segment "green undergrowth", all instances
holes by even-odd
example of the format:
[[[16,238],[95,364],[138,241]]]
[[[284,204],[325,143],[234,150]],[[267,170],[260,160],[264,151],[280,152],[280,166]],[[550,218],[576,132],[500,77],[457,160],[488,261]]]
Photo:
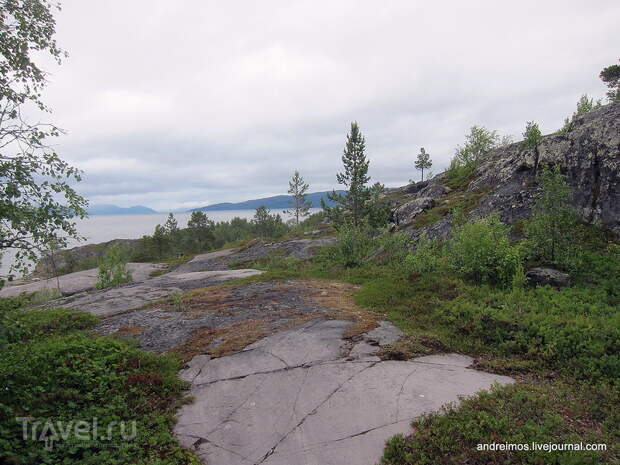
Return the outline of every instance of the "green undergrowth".
[[[447,268],[421,273],[411,272],[404,263],[379,264],[369,259],[358,266],[348,267],[329,260],[330,253],[322,252],[309,262],[273,255],[242,265],[265,270],[264,274],[250,278],[243,282],[304,278],[333,279],[362,285],[355,297],[356,303],[378,313],[404,330],[407,336],[401,346],[390,348],[383,356],[397,359],[437,352],[458,352],[475,356],[477,369],[512,376],[518,380],[517,385],[495,389],[415,423],[413,436],[395,438],[390,441],[382,463],[386,465],[424,464],[482,464],[555,463],[560,464],[617,463],[620,459],[618,422],[620,379],[620,264],[616,244],[595,241],[589,247],[583,246],[580,269],[572,272],[573,286],[561,289],[516,284],[503,286],[473,282]],[[507,442],[563,442],[606,443],[607,451],[589,453],[578,451],[519,453],[480,452],[474,449],[478,443]]]
[[[464,400],[458,405],[450,405],[439,412],[427,415],[412,422],[413,434],[408,436],[398,435],[388,441],[380,465],[410,465],[517,465],[524,464],[539,465],[546,464],[589,465],[617,463],[618,455],[612,448],[618,439],[620,420],[618,406],[618,392],[603,386],[577,386],[558,381],[541,383],[522,383],[496,388]],[[534,450],[534,442],[538,447],[550,444],[606,444],[606,450],[596,451],[557,451]],[[502,445],[507,444],[521,445],[522,450],[489,450],[491,444]]]
[[[427,210],[416,216],[413,225],[416,229],[432,225],[455,210],[460,210],[463,214],[467,214],[476,207],[478,200],[490,191],[487,190],[480,190],[469,192],[464,192],[460,190],[455,190],[439,200],[439,205]]]
[[[0,314],[5,331],[1,333],[0,388],[0,463],[17,465],[36,464],[197,464],[195,457],[181,447],[171,433],[174,412],[183,400],[186,384],[177,378],[180,361],[174,357],[149,354],[111,337],[97,337],[89,332],[98,319],[90,314],[64,309],[25,311],[18,308],[28,301],[22,297],[0,300]],[[45,438],[52,439],[46,448]]]

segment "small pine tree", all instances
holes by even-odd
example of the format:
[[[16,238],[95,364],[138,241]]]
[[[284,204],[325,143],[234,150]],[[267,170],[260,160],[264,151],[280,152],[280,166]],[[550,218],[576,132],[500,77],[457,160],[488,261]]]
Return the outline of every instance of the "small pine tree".
[[[343,221],[351,223],[355,227],[360,226],[363,222],[370,196],[370,192],[367,184],[370,179],[368,175],[369,162],[366,158],[365,151],[365,140],[356,121],[352,122],[350,132],[347,136],[347,140],[342,159],[344,171],[337,174],[337,182],[349,188],[343,196],[334,192],[328,194],[328,198],[337,203],[336,207],[328,207],[326,203],[322,201],[322,207],[335,224],[342,223]]]
[[[306,193],[309,189],[309,185],[304,180],[300,173],[296,170],[293,175],[293,176],[289,182],[289,188],[288,193],[293,196],[291,203],[291,209],[284,211],[284,213],[293,215],[295,220],[295,224],[299,225],[301,218],[308,216],[311,203],[306,200]]]
[[[429,154],[425,151],[424,147],[422,147],[420,152],[417,156],[415,163],[416,169],[421,171],[421,181],[424,182],[424,170],[430,168],[432,165],[432,161]]]
[[[609,89],[607,95],[609,102],[620,102],[620,65],[612,65],[607,67],[602,70],[599,76]]]
[[[172,235],[178,232],[179,228],[178,227],[178,223],[173,214],[169,212],[169,214],[166,221],[164,225],[164,228],[167,234]]]

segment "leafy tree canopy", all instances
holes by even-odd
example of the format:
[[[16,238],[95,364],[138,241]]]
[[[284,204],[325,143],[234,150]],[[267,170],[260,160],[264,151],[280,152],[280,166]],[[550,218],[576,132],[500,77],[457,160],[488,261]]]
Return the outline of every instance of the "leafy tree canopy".
[[[85,216],[86,201],[70,186],[74,182],[80,180],[80,172],[61,159],[49,146],[48,139],[59,135],[62,130],[51,124],[30,123],[25,116],[25,106],[34,104],[39,110],[47,110],[41,99],[41,92],[46,83],[45,74],[34,61],[34,56],[48,54],[59,63],[64,54],[54,41],[55,21],[52,13],[59,5],[45,0],[0,0],[0,186],[0,253],[7,249],[16,249],[16,263],[11,269],[9,279],[14,271],[27,271],[29,261],[34,260],[48,245],[53,243],[60,247],[66,246],[68,238],[79,238],[72,218]],[[1,285],[8,276],[0,276]]]
[[[524,140],[524,144],[527,148],[532,150],[536,149],[543,139],[542,134],[537,123],[533,121],[526,122],[526,128],[523,134]]]

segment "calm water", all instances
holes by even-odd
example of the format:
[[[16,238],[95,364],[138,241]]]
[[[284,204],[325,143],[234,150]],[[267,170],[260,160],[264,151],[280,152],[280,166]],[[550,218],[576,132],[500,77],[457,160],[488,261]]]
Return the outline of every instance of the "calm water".
[[[163,213],[144,215],[103,215],[93,216],[77,222],[79,235],[86,237],[85,241],[80,242],[72,241],[68,247],[109,241],[113,239],[135,239],[152,233],[156,225],[165,223],[168,214]],[[222,221],[227,221],[235,217],[247,218],[249,219],[253,217],[255,210],[227,210],[206,212],[209,218],[217,222]],[[13,260],[14,253],[8,250],[2,258],[0,265],[0,274],[7,273]],[[174,215],[178,222],[180,228],[185,228],[192,213],[179,213]],[[291,218],[278,210],[273,210],[272,213],[279,213],[285,220]],[[311,209],[312,213],[321,209]]]

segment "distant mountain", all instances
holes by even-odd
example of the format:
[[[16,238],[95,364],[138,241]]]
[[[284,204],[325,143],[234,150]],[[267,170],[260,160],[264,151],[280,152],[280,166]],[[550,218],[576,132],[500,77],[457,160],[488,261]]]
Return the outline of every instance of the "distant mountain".
[[[272,210],[281,210],[290,208],[291,204],[292,196],[288,195],[278,195],[276,196],[251,200],[235,203],[219,203],[189,210],[190,211],[210,211],[233,210],[252,210],[264,206]],[[307,200],[311,203],[312,208],[317,208],[321,206],[320,202],[323,198],[330,207],[334,204],[326,198],[329,191],[320,192],[310,193],[306,195]],[[337,193],[343,193],[344,191],[338,189]]]
[[[150,214],[157,213],[156,211],[147,207],[143,206],[119,207],[115,205],[107,204],[89,205],[88,212],[89,215],[115,215]]]

